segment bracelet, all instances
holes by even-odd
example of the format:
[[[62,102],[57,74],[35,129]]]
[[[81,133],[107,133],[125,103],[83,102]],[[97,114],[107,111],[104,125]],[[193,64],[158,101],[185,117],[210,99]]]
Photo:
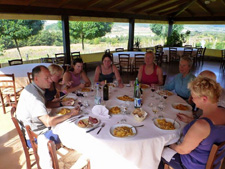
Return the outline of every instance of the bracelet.
[[[63,105],[61,101],[60,102],[60,107],[64,106]]]

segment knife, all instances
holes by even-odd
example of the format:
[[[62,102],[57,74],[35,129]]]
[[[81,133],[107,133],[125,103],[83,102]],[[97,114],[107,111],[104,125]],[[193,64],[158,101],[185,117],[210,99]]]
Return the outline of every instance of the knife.
[[[98,128],[99,127],[101,126],[99,125],[97,126],[96,126],[91,129],[86,131],[86,133],[88,133]]]

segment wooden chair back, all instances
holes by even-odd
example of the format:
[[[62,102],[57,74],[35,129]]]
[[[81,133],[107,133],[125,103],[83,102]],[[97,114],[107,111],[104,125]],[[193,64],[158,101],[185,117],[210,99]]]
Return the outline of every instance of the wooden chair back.
[[[28,82],[31,83],[33,79],[32,78],[32,72],[27,72]]]
[[[0,85],[2,97],[3,100],[2,101],[3,112],[5,113],[5,108],[6,104],[8,104],[11,106],[14,105],[16,105],[18,101],[19,95],[22,89],[23,88],[16,90],[15,81],[15,79],[14,74],[0,74]],[[5,102],[6,100],[6,103]]]
[[[196,56],[194,58],[194,63],[195,63],[199,62],[199,64],[202,58],[202,56],[204,49],[202,48],[197,48]]]
[[[23,60],[21,59],[15,59],[13,60],[8,60],[8,62],[9,66],[18,65],[19,65],[23,64]]]
[[[115,51],[118,52],[123,52],[124,50],[124,48],[116,48]]]
[[[130,54],[119,54],[119,58],[120,72],[122,73],[124,69],[128,72],[130,72]]]
[[[1,91],[1,87],[0,89],[0,102],[3,109],[3,113],[6,114],[6,108],[5,110],[4,99]]]
[[[144,60],[145,54],[135,54],[134,57],[134,66],[133,71],[138,71],[141,64],[142,66],[144,64]]]
[[[36,162],[35,160],[32,164],[31,161],[30,156],[33,154],[29,153],[29,147],[27,146],[25,137],[24,132],[23,132],[21,127],[18,121],[15,116],[16,109],[17,108],[13,106],[11,109],[11,117],[13,124],[14,122],[15,127],[20,139],[24,152],[26,160],[26,163],[27,169],[31,169],[36,163]]]
[[[65,54],[63,53],[56,53],[55,56],[55,63],[58,64],[65,65]]]
[[[177,48],[171,47],[169,47],[169,61],[178,60],[179,60],[177,53]]]
[[[54,142],[50,140],[48,142],[48,147],[50,155],[52,160],[53,168],[55,169],[59,169],[59,165],[56,151],[56,146]]]
[[[81,58],[80,52],[78,51],[74,52],[71,52],[71,63],[73,63],[73,61],[77,58]]]
[[[39,165],[39,158],[37,150],[38,150],[38,145],[35,141],[35,139],[37,140],[38,135],[34,133],[31,129],[29,125],[26,125],[25,127],[28,135],[29,137],[29,139],[31,143],[34,155],[36,160],[37,168],[40,169],[41,169]]]
[[[184,49],[183,56],[187,56],[192,57],[193,48],[191,47],[185,47]]]
[[[214,169],[218,168],[220,169],[222,165],[225,155],[225,141],[220,144],[218,146],[217,144],[213,144],[213,145],[210,152],[206,166],[206,169]]]
[[[163,52],[164,54],[163,49],[163,47],[161,46],[157,46],[157,48],[155,50],[155,60],[159,66],[160,65],[161,65],[163,57]]]

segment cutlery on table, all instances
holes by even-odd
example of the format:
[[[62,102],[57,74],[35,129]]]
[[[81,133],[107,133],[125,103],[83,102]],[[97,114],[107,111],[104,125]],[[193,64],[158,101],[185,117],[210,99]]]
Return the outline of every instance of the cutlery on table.
[[[145,125],[140,125],[136,126],[132,126],[131,128],[136,127],[143,127]]]
[[[101,127],[97,133],[98,135],[102,129],[105,125],[105,124],[104,122],[101,126]]]
[[[88,133],[100,127],[100,125],[96,126],[91,129],[86,131],[86,133]]]
[[[68,120],[69,122],[73,122],[80,118],[84,117],[84,115],[81,115],[77,117],[76,116],[69,119]]]

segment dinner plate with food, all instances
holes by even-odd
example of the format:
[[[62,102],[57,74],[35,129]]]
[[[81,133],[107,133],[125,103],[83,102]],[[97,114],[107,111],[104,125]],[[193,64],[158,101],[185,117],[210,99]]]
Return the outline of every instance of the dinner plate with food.
[[[76,121],[75,122],[76,125],[81,128],[85,129],[89,129],[94,127],[100,124],[100,120],[91,116],[85,116],[81,118]]]
[[[175,130],[180,128],[180,124],[176,121],[173,120],[175,119],[165,118],[158,118],[154,119],[154,122],[155,126],[161,130],[163,130],[170,131]]]
[[[74,105],[75,101],[77,98],[75,97],[66,97],[68,96],[64,97],[61,101],[63,102],[67,101],[71,101],[71,105]]]
[[[117,99],[123,101],[128,101],[133,102],[134,100],[134,98],[127,95],[122,95],[124,96],[118,96]]]
[[[122,111],[121,107],[117,106],[111,106],[113,107],[109,107],[109,114],[112,115],[118,115],[122,113]]]
[[[57,108],[51,110],[53,111],[50,113],[54,114],[59,115],[64,115],[71,112],[72,111],[70,110],[75,108],[71,106],[64,106],[62,107]]]
[[[168,96],[172,96],[173,94],[173,92],[166,90],[160,90],[156,92],[158,93],[157,94],[161,95],[162,96],[166,96],[164,95]]]
[[[85,87],[81,89],[81,92],[91,92],[92,90],[92,89],[88,87]]]
[[[115,138],[127,138],[125,139],[135,136],[137,132],[134,126],[127,124],[115,124],[117,125],[113,125],[110,129],[110,134]]]
[[[150,87],[149,85],[145,84],[141,84],[141,88],[144,89],[146,89]]]
[[[173,109],[180,111],[191,111],[192,109],[191,105],[190,105],[186,103],[173,103],[172,106]]]

